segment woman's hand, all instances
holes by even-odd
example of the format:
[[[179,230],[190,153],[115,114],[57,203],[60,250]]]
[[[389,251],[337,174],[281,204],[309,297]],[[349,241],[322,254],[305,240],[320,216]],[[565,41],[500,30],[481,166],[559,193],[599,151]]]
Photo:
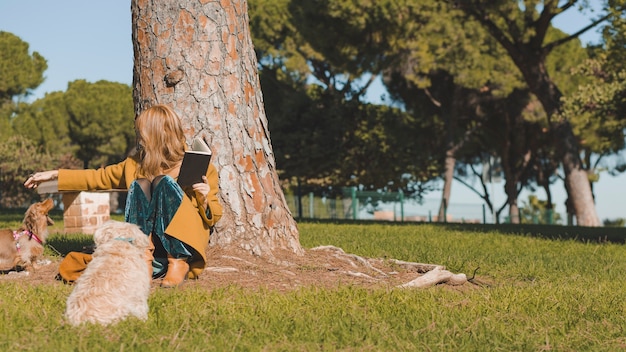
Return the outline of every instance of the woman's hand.
[[[47,171],[39,172],[29,175],[28,179],[24,183],[25,187],[30,189],[35,188],[41,183],[47,181],[53,180],[58,178],[58,170],[51,170]]]
[[[210,190],[211,189],[208,183],[208,180],[206,176],[202,176],[203,183],[196,183],[192,185],[192,188],[196,194],[196,197],[198,201],[198,203],[204,205],[206,208],[208,205],[208,201],[207,197]]]

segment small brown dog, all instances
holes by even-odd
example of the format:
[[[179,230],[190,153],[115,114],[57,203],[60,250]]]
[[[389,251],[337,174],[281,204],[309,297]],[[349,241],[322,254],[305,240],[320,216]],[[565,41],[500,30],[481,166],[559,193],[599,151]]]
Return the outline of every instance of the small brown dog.
[[[49,211],[54,207],[53,199],[49,198],[44,201],[33,204],[27,209],[23,222],[19,229],[15,231],[8,229],[0,229],[0,271],[16,270],[22,268],[28,271],[31,271],[37,268],[37,260],[41,258],[44,250],[43,246],[48,236],[48,225],[55,224],[48,215]]]

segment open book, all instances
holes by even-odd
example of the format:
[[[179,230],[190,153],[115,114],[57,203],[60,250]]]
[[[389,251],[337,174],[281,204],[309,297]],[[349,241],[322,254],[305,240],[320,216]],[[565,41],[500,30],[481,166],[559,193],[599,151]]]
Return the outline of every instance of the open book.
[[[181,166],[179,176],[177,182],[182,187],[190,186],[194,184],[203,182],[201,177],[206,175],[212,154],[210,149],[203,139],[196,137],[192,142],[191,150],[186,151]]]

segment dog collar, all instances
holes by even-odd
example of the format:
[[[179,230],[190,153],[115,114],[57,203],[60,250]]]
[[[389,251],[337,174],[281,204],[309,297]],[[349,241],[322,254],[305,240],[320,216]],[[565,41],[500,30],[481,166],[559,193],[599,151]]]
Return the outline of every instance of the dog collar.
[[[29,230],[26,230],[22,231],[13,231],[13,239],[15,239],[15,246],[19,252],[20,248],[20,242],[18,241],[22,236],[27,235],[28,235],[28,239],[29,241],[34,238],[39,244],[43,245],[43,241],[36,235],[30,231]]]
[[[123,237],[117,237],[113,239],[118,240],[128,242],[132,244],[133,244],[134,240],[133,238]]]
[[[28,231],[30,238],[29,236],[29,240],[31,239],[35,239],[35,241],[42,245],[43,245],[43,242],[36,234],[29,231]]]

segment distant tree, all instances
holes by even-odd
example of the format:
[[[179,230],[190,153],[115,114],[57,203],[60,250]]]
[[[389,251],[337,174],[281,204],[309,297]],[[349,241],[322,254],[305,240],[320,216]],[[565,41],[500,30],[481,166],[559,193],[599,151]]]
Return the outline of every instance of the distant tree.
[[[558,15],[573,8],[578,3],[583,4],[583,1],[572,0],[564,2],[553,0],[526,0],[522,2],[514,2],[483,0],[453,1],[471,17],[482,24],[485,28],[502,46],[519,69],[530,90],[540,101],[546,113],[555,144],[565,175],[565,185],[571,205],[575,212],[578,224],[585,226],[600,226],[599,220],[596,212],[588,177],[580,159],[580,145],[574,133],[570,120],[558,117],[562,109],[561,99],[563,94],[551,76],[546,66],[546,59],[549,53],[559,46],[573,39],[607,19],[610,15],[604,15],[572,35],[551,41],[547,36],[552,20]]]
[[[68,120],[68,114],[66,104],[65,93],[60,91],[48,93],[42,98],[38,99],[31,103],[20,103],[18,112],[13,120],[13,127],[16,133],[29,138],[38,146],[52,155],[71,155],[75,148],[72,144],[69,133]]]
[[[8,32],[0,31],[0,139],[4,140],[13,133],[10,122],[16,110],[16,99],[27,96],[31,91],[39,86],[44,80],[43,72],[47,69],[47,62],[38,52],[29,53],[29,45],[13,34]]]
[[[30,173],[51,168],[55,166],[52,159],[49,154],[42,150],[31,139],[18,135],[16,135],[0,140],[0,207],[6,207],[10,208],[21,207],[25,207],[33,201],[38,200],[38,196],[34,192],[26,190],[23,186],[25,179]]]
[[[494,99],[481,106],[485,114],[483,121],[483,129],[476,140],[477,146],[468,145],[469,155],[475,158],[481,152],[497,158],[504,177],[504,189],[506,198],[502,205],[495,208],[496,220],[500,220],[500,213],[508,207],[508,218],[511,223],[520,223],[519,213],[518,196],[524,188],[529,188],[531,183],[535,176],[537,161],[546,149],[550,147],[551,143],[545,132],[545,126],[539,118],[546,116],[537,100],[529,93],[528,89],[516,89],[504,98]]]
[[[350,186],[358,186],[370,190],[384,190],[403,191],[406,196],[422,197],[423,185],[441,173],[441,164],[434,160],[431,153],[437,144],[435,139],[429,138],[430,125],[424,124],[412,116],[396,108],[385,106],[368,104],[360,106],[348,117],[354,129],[345,142],[344,158],[341,169],[344,180],[343,184]]]
[[[590,48],[591,58],[583,63],[575,71],[585,76],[589,81],[578,86],[575,92],[567,96],[564,100],[563,116],[575,121],[575,129],[581,140],[581,144],[586,152],[583,160],[589,172],[591,181],[596,181],[600,176],[600,170],[606,170],[611,174],[616,174],[626,170],[626,160],[618,154],[625,148],[626,112],[626,63],[624,59],[626,55],[626,19],[623,15],[626,10],[626,1],[612,1],[610,10],[615,14],[609,18],[609,24],[603,29],[603,43]],[[592,155],[596,156],[593,161]]]
[[[452,181],[455,174],[457,155],[461,150],[466,157],[465,144],[484,129],[480,120],[480,105],[483,101],[490,100],[506,95],[514,88],[523,85],[512,63],[485,30],[475,21],[467,20],[462,12],[444,2],[430,1],[401,1],[390,4],[374,2],[368,12],[388,13],[384,27],[397,27],[397,30],[386,30],[384,41],[392,43],[385,56],[388,63],[383,69],[384,83],[394,99],[401,102],[408,112],[423,123],[430,121],[429,135],[439,142],[437,147],[432,150],[431,158],[438,160],[443,166],[443,189],[438,218],[445,222],[444,213],[450,201]],[[491,208],[492,205],[486,193],[483,198]]]
[[[362,98],[371,80],[360,80],[366,72],[378,70],[378,62],[369,56],[378,55],[374,49],[384,44],[383,40],[366,45],[358,36],[362,28],[353,31],[345,21],[353,10],[364,16],[368,11],[360,12],[359,6],[347,9],[338,1],[327,1],[322,4],[296,3],[280,0],[256,0],[250,2],[251,30],[261,71],[261,77],[268,120],[271,127],[278,168],[283,179],[305,180],[309,186],[322,187],[333,185],[338,192],[338,187],[356,185],[370,189],[390,187],[412,192],[419,188],[409,187],[431,177],[439,170],[429,152],[433,139],[416,137],[432,134],[419,124],[410,123],[412,118],[400,110],[382,106],[378,107],[363,103]],[[379,31],[384,28],[379,26],[375,28],[368,28],[365,37],[373,30]],[[322,38],[334,37],[332,46]],[[382,135],[396,130],[398,135]]]
[[[64,96],[68,117],[68,130],[71,141],[77,146],[76,157],[83,161],[83,168],[97,167],[121,160],[134,145],[134,112],[131,87],[120,83],[101,81],[90,83],[84,80],[77,80],[68,84],[68,88]]]
[[[396,101],[400,101],[415,123],[414,128],[403,130],[414,132],[413,139],[420,140],[429,139],[428,148],[422,147],[413,149],[416,168],[424,168],[423,155],[428,155],[430,178],[441,176],[445,179],[441,213],[449,200],[451,183],[454,172],[455,153],[476,127],[472,109],[478,107],[476,99],[484,89],[494,94],[504,94],[521,83],[511,61],[504,56],[494,40],[475,21],[467,21],[462,12],[441,1],[352,1],[326,0],[315,2],[292,2],[289,8],[294,19],[293,24],[308,45],[305,50],[312,50],[317,56],[310,54],[314,74],[320,81],[332,83],[334,79],[324,79],[324,74],[331,78],[334,71],[343,72],[344,82],[350,82],[366,73],[372,76],[383,74],[385,85]],[[369,81],[364,79],[366,88]]]
[[[494,151],[500,158],[505,177],[504,189],[507,196],[506,204],[509,209],[509,220],[515,224],[518,220],[518,196],[524,187],[534,191],[533,182],[539,181],[546,192],[548,200],[546,206],[552,212],[550,183],[557,178],[552,176],[557,171],[554,165],[558,163],[553,142],[550,135],[545,112],[536,97],[526,89],[515,91],[504,99],[499,99],[495,104],[490,121],[484,125],[488,128],[492,128],[491,135],[496,147]],[[586,53],[579,40],[575,39],[556,47],[546,58],[546,66],[554,80],[563,90],[566,95],[573,90],[584,78],[580,75],[572,74],[571,70],[586,58]],[[550,41],[566,37],[566,34],[555,28],[550,28],[547,35]]]
[[[544,201],[538,199],[536,195],[530,194],[528,200],[523,203],[520,209],[521,223],[540,224],[560,224],[562,221],[560,214],[553,211],[555,205],[549,205]]]
[[[309,86],[292,80],[287,77],[278,78],[276,70],[265,68],[260,71],[260,82],[264,93],[264,101],[268,118],[268,124],[272,134],[272,142],[276,157],[277,170],[283,180],[293,179],[316,188],[339,182],[337,178],[342,158],[342,141],[346,132],[345,125],[342,121],[344,115],[338,111],[340,107],[333,103],[332,96],[325,93],[321,86],[313,85]]]

